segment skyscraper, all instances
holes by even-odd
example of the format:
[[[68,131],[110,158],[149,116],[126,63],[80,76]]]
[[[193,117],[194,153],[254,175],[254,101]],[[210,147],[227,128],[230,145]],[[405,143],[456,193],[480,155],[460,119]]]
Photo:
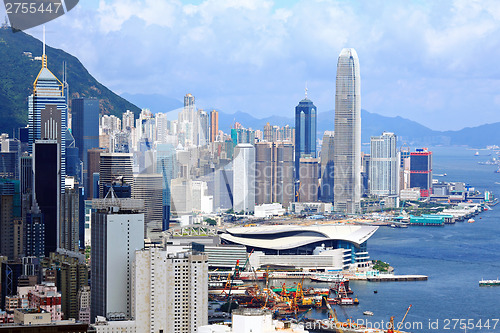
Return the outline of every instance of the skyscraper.
[[[45,229],[43,213],[40,210],[40,209],[35,201],[33,205],[26,215],[24,223],[24,252],[25,256],[43,257],[45,254]]]
[[[21,189],[21,193],[24,194],[31,193],[32,188],[33,184],[32,183],[33,179],[32,156],[22,156],[20,159],[20,173]]]
[[[144,214],[137,212],[143,209],[143,201],[134,199],[117,199],[111,190],[106,199],[96,199],[92,200],[91,253],[91,274],[92,278],[91,297],[91,319],[95,320],[96,316],[113,317],[129,317],[132,304],[132,267],[135,257],[135,251],[143,248],[144,244],[143,232],[144,224]]]
[[[48,256],[50,252],[55,252],[59,246],[60,202],[61,193],[60,188],[60,162],[61,164],[59,145],[56,140],[37,140],[34,145],[33,152],[33,193],[34,191],[33,200],[37,202],[40,209],[44,217],[45,237],[45,255]]]
[[[2,179],[0,179],[0,255],[7,256],[10,260],[14,260],[14,212],[15,188],[14,182]],[[17,185],[19,188],[19,181]],[[17,193],[18,197],[19,193]]]
[[[195,99],[193,95],[189,93],[184,96],[184,106],[183,110],[179,114],[178,118],[179,132],[179,142],[184,146],[189,146],[195,143],[195,127],[194,125],[196,116]]]
[[[290,202],[294,201],[294,184],[293,179],[294,175],[293,152],[293,145],[288,142],[260,142],[255,145],[256,156],[255,165],[255,177],[256,204],[275,203],[280,203],[287,207]]]
[[[212,110],[210,113],[210,142],[215,142],[217,139],[217,137],[219,129],[219,115],[217,111],[216,110]]]
[[[127,111],[123,113],[122,120],[122,126],[123,130],[131,130],[133,127],[134,129],[134,114],[132,111],[128,110]]]
[[[202,253],[198,254],[186,252],[173,252],[156,248],[151,248],[147,250],[137,251],[135,255],[134,276],[135,286],[134,290],[135,302],[134,317],[136,321],[136,332],[174,332],[178,333],[187,332],[193,333],[198,332],[198,327],[208,322],[208,256]]]
[[[318,201],[318,191],[319,187],[318,178],[318,159],[310,157],[305,157],[300,159],[299,169],[300,173],[300,177],[299,196],[298,201],[303,202],[314,202]]]
[[[210,124],[209,115],[205,111],[200,109],[196,112],[195,121],[195,141],[194,143],[198,146],[205,146],[208,144],[210,135],[209,133],[210,129]]]
[[[334,131],[325,131],[323,137],[322,143],[320,161],[321,159],[321,201],[333,203],[334,199]]]
[[[369,191],[371,195],[384,196],[394,195],[398,194],[398,188],[399,176],[398,167],[399,163],[398,159],[396,135],[393,133],[385,132],[380,136],[375,136],[371,137],[370,163],[369,170]]]
[[[399,190],[411,188],[410,187],[410,172],[411,162],[410,164],[411,152],[410,148],[407,144],[403,144],[400,149],[399,156],[400,162],[399,166],[400,168]]]
[[[29,96],[28,100],[29,112],[28,118],[29,124],[29,152],[33,153],[33,146],[37,140],[42,139],[55,140],[59,146],[60,172],[59,178],[60,193],[64,192],[65,162],[65,138],[67,126],[67,101],[64,92],[64,85],[47,67],[47,57],[45,53],[45,43],[43,43],[42,67],[33,85],[33,94]],[[46,234],[47,238],[51,236]]]
[[[87,151],[87,158],[88,164],[87,168],[88,174],[88,180],[86,185],[88,185],[88,190],[86,194],[87,199],[96,198],[100,195],[93,195],[97,192],[98,194],[101,190],[98,188],[94,189],[94,183],[93,178],[95,173],[99,174],[100,170],[100,157],[101,153],[108,153],[107,149],[103,148],[92,148]]]
[[[166,231],[169,227],[170,216],[171,210],[171,181],[174,177],[175,171],[176,155],[175,148],[170,144],[157,144],[157,150],[156,173],[161,174],[162,176],[162,199],[163,201],[162,206],[163,216],[162,229]]]
[[[253,212],[255,207],[255,149],[253,145],[247,143],[237,144],[234,150],[235,157],[233,161],[233,202],[234,206],[233,210],[236,212]]]
[[[225,210],[231,209],[233,206],[233,170],[227,166],[222,168],[215,171],[214,180],[214,208],[217,212],[218,209]]]
[[[131,185],[133,191],[133,154],[129,153],[101,153],[100,156],[99,176],[100,178],[100,197],[102,198],[107,194],[103,192],[103,184],[110,184],[119,177],[123,177],[124,182]]]
[[[80,206],[80,201],[78,188],[78,184],[73,177],[69,177],[67,176],[65,180],[65,192],[61,196],[61,209],[59,233],[59,247],[67,250],[76,252],[79,250],[80,216],[79,212]]]
[[[167,114],[163,113],[156,113],[155,115],[156,131],[156,137],[158,142],[161,143],[165,143],[167,140],[169,132],[169,122],[167,118]]]
[[[432,152],[425,148],[419,148],[414,152],[410,152],[410,188],[420,188],[420,192],[422,197],[428,197],[432,192]]]
[[[248,143],[253,145],[255,141],[255,131],[251,130],[252,129],[240,128],[232,128],[231,131],[231,138],[233,143],[233,147],[237,147],[235,146],[242,143]]]
[[[79,156],[79,149],[75,145],[75,141],[70,131],[66,131],[66,176],[74,177],[79,184],[82,180],[82,165],[81,160]]]
[[[163,191],[163,178],[161,174],[134,174],[134,185],[132,191],[132,198],[144,200],[144,210],[142,211],[144,214],[144,236],[146,239],[146,229],[149,223],[154,222],[158,223],[161,227],[163,224],[163,208],[162,210],[163,201],[162,197]]]
[[[334,193],[334,207],[335,211],[345,213],[360,213],[361,184],[361,106],[359,60],[356,51],[351,48],[344,48],[341,52],[338,59],[336,83],[335,108],[334,168],[335,168],[334,180],[335,184]]]
[[[75,140],[75,144],[79,149],[79,157],[83,164],[83,178],[81,182],[86,188],[86,193],[90,193],[89,189],[88,180],[89,175],[88,170],[88,156],[87,151],[92,148],[99,148],[99,101],[95,99],[79,98],[72,100],[72,133]]]
[[[17,139],[6,139],[2,142],[1,147],[0,162],[1,160],[0,169],[0,175],[4,175],[2,176],[5,177],[18,180],[20,176],[19,164],[21,152],[21,142]]]
[[[300,179],[299,170],[300,158],[308,156],[308,157],[317,158],[316,141],[317,133],[316,135],[317,121],[317,110],[312,101],[307,98],[307,88],[306,90],[306,97],[298,103],[295,109],[295,170],[296,180]]]
[[[273,141],[272,131],[272,127],[268,121],[265,126],[264,124],[263,139],[264,141],[271,142]]]
[[[184,120],[191,122],[195,121],[194,120],[195,104],[195,97],[190,93],[189,93],[184,96],[184,109],[183,111],[185,112],[184,116]]]

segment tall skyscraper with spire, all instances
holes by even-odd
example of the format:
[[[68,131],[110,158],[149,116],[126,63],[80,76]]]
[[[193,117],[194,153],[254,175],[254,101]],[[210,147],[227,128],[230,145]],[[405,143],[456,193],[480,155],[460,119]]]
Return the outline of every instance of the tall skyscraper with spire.
[[[44,219],[44,240],[45,256],[59,248],[59,232],[61,228],[60,205],[60,199],[65,191],[66,163],[67,101],[66,93],[67,85],[59,80],[48,68],[45,41],[45,29],[44,27],[43,42],[42,67],[33,84],[33,94],[28,97],[29,113],[28,117],[29,125],[28,151],[33,154],[32,172],[33,176],[33,205],[38,204]]]
[[[338,59],[336,82],[335,111],[334,161],[334,207],[335,211],[349,214],[360,212],[361,184],[361,106],[360,83],[359,60],[356,51],[352,48],[344,48],[341,52]]]
[[[28,100],[29,112],[28,118],[29,124],[29,152],[33,153],[33,144],[38,140],[56,140],[60,150],[61,186],[61,193],[64,193],[64,181],[66,172],[65,153],[65,139],[67,127],[67,97],[65,93],[67,85],[59,80],[48,68],[47,63],[47,56],[45,50],[45,28],[44,30],[42,63],[42,67],[33,84],[33,94],[29,96]]]
[[[295,168],[296,180],[300,179],[299,172],[300,158],[305,157],[309,157],[316,158],[316,143],[317,111],[316,107],[311,100],[307,98],[307,87],[305,90],[305,98],[299,102],[295,109]]]

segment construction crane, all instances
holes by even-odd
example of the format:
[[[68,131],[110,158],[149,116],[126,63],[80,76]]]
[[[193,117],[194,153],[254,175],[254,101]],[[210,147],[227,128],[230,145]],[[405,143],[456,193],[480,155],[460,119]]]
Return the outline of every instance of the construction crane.
[[[231,308],[232,304],[231,290],[232,292],[233,280],[235,275],[239,274],[239,260],[236,261],[236,262],[234,274],[233,275],[229,274],[228,276],[228,280],[224,289],[223,292],[223,294],[225,290],[228,286],[229,288],[228,297],[228,313],[230,313],[232,312]]]
[[[310,308],[299,316],[297,317],[296,321],[299,322],[300,322],[305,319],[305,317],[313,308],[314,307],[310,307]]]
[[[410,304],[401,322],[399,323],[398,324],[398,330],[400,330],[403,326],[403,324],[408,313],[412,306],[412,304]]]
[[[342,325],[341,324],[338,320],[337,318],[336,311],[332,309],[331,305],[329,304],[327,299],[326,296],[323,296],[323,299],[329,312],[331,319],[332,319],[336,329],[337,329],[339,333],[343,333],[343,330],[341,329]]]
[[[398,327],[396,331],[393,329],[395,329],[394,322],[394,316],[391,316],[389,325],[387,331],[387,333],[392,333],[401,332],[399,331],[403,326],[403,324],[408,313],[412,305],[410,304],[401,322],[399,324],[398,322]]]
[[[389,325],[387,331],[387,333],[394,333],[394,316],[391,316]]]
[[[297,190],[295,195],[296,197],[296,202],[300,202],[300,195],[301,185],[302,185],[300,181],[299,182],[298,190]]]

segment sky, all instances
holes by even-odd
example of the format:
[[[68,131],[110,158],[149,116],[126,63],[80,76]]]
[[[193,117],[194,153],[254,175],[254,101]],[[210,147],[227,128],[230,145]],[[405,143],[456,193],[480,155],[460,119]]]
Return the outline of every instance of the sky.
[[[161,94],[182,101],[186,92],[195,95],[197,106],[205,109],[216,108],[228,113],[243,111],[258,117],[273,115],[293,117],[294,108],[304,96],[304,89],[307,81],[308,95],[320,112],[334,109],[335,100],[335,80],[338,55],[344,47],[356,48],[360,61],[362,109],[387,116],[399,116],[410,119],[436,130],[453,130],[500,121],[500,7],[500,1],[370,0],[361,1],[349,0],[204,0],[190,1],[168,0],[81,0],[77,7],[63,16],[46,24],[48,45],[62,49],[78,57],[94,77],[117,93]],[[41,39],[41,26],[26,31]]]

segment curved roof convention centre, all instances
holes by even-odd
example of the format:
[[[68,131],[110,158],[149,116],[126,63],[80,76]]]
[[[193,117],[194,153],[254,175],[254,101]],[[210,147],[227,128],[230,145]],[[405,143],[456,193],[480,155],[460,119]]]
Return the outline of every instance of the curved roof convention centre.
[[[350,242],[358,246],[368,240],[375,232],[379,228],[375,226],[345,225],[313,225],[309,226],[295,225],[274,225],[270,226],[244,227],[227,228],[225,233],[219,236],[224,240],[233,243],[258,248],[264,248],[274,250],[285,250],[299,247],[314,243],[333,240]]]

